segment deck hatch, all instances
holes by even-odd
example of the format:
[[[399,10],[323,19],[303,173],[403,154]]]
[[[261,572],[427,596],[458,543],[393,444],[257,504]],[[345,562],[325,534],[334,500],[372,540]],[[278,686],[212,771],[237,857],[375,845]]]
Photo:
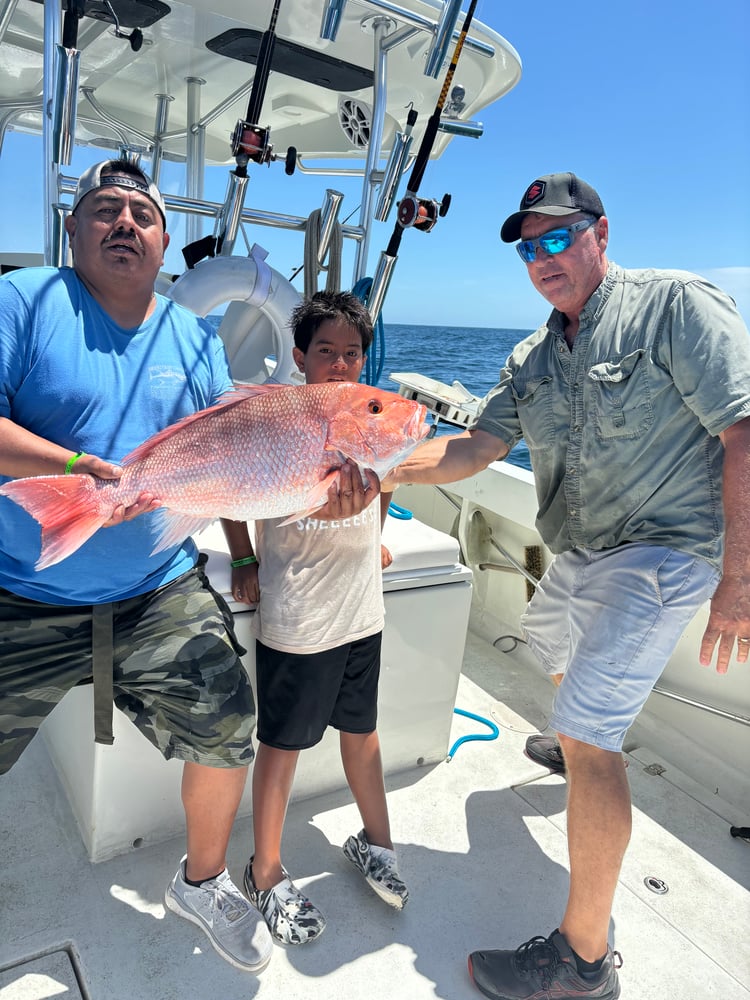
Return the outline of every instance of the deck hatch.
[[[49,997],[63,995],[70,1000],[90,1000],[90,994],[83,978],[78,958],[73,945],[68,944],[33,954],[10,964],[0,967],[0,995],[5,995],[6,988],[11,996],[20,995],[26,1000],[48,1000]]]

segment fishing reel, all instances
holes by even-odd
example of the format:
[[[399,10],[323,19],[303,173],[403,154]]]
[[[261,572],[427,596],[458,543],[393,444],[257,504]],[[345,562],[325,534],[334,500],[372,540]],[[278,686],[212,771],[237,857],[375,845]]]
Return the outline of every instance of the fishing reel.
[[[398,203],[397,214],[397,222],[403,229],[414,228],[424,232],[430,232],[436,224],[439,217],[444,217],[449,209],[451,200],[450,194],[445,194],[441,202],[435,200],[423,199],[407,193],[403,199]]]
[[[231,136],[231,151],[233,156],[243,158],[245,162],[252,161],[259,164],[268,164],[281,158],[273,153],[273,146],[270,141],[270,130],[243,120],[239,120]],[[285,155],[285,172],[288,176],[293,174],[296,166],[297,152],[295,147],[289,147]]]

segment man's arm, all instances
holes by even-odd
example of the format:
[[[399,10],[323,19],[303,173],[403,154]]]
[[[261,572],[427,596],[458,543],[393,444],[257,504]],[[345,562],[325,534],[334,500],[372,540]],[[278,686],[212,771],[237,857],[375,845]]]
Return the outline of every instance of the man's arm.
[[[417,448],[406,460],[388,474],[382,485],[383,491],[392,491],[397,485],[409,483],[434,484],[452,482],[466,478],[486,468],[491,462],[505,458],[509,451],[508,446],[497,437],[485,431],[473,430],[456,435],[436,437]]]
[[[76,453],[29,431],[9,419],[0,417],[0,475],[16,478],[45,475],[50,476],[65,474],[66,466]],[[86,454],[77,459],[73,471],[77,474],[90,474],[102,479],[119,479],[123,471],[121,467],[93,455]],[[159,502],[151,493],[142,493],[136,502],[127,508],[121,505],[116,508],[111,518],[103,527],[113,526],[159,507]]]
[[[63,475],[68,462],[76,453],[43,438],[24,428],[7,418],[0,418],[0,475],[11,476],[15,478],[45,475]],[[89,473],[105,479],[119,478],[123,471],[120,467],[91,455],[86,455],[76,460],[75,473]]]
[[[730,427],[720,435],[725,450],[722,488],[725,523],[723,576],[712,600],[709,620],[701,643],[700,662],[709,666],[718,641],[716,670],[721,674],[727,671],[734,644],[736,638],[750,638],[750,418],[746,418]],[[737,660],[744,663],[749,659],[750,643],[737,642]]]

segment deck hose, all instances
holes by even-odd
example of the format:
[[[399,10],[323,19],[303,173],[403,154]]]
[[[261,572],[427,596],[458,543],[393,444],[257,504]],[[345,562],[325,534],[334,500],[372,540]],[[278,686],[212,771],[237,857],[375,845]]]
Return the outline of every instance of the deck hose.
[[[385,334],[382,316],[380,312],[373,326],[374,335],[372,344],[367,354],[365,368],[365,382],[370,385],[377,385],[381,376],[385,360]],[[356,282],[351,292],[367,306],[373,282],[372,277],[363,277]]]
[[[454,713],[473,720],[486,726],[490,729],[490,733],[480,733],[465,735],[456,740],[451,747],[446,758],[446,762],[450,762],[457,750],[463,743],[476,740],[488,741],[496,739],[499,735],[499,729],[497,725],[490,720],[473,713],[458,708],[454,708]]]

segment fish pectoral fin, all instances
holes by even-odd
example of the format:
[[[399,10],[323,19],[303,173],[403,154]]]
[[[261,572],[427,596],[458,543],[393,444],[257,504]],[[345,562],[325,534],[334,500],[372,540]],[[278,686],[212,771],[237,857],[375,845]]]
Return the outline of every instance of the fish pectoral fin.
[[[178,513],[163,509],[157,512],[158,524],[156,539],[156,543],[151,552],[151,556],[183,542],[190,536],[209,526],[217,518],[213,517],[208,518]]]
[[[338,481],[340,473],[339,468],[332,471],[312,489],[308,493],[306,499],[307,504],[304,509],[293,514],[279,524],[279,526],[286,526],[306,517],[309,516],[324,506],[328,499],[327,494],[329,489],[334,483]]]

